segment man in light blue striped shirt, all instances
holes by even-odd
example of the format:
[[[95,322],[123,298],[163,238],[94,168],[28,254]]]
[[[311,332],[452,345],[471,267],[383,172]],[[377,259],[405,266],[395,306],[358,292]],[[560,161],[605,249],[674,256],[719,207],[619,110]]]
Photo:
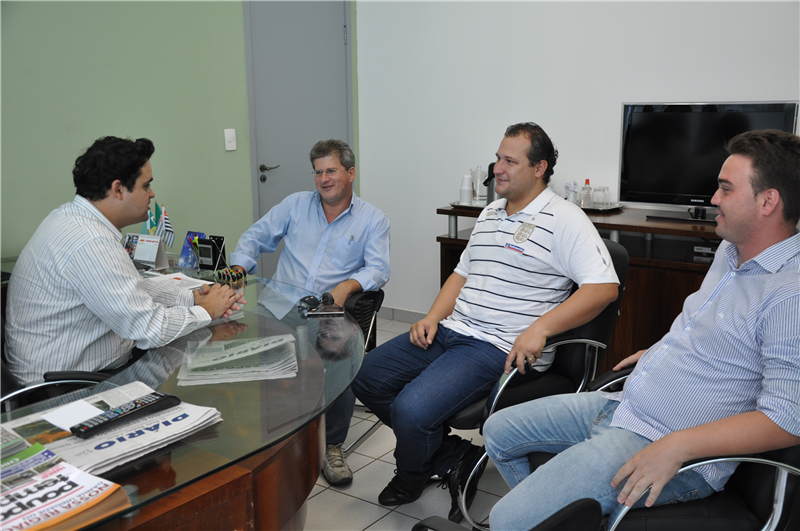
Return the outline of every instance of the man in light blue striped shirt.
[[[729,156],[718,175],[719,187],[711,202],[718,208],[716,233],[724,239],[698,292],[689,296],[669,332],[658,343],[623,360],[614,369],[637,364],[621,394],[587,393],[546,398],[497,412],[485,424],[486,448],[512,491],[495,506],[490,516],[493,529],[529,529],[572,501],[587,497],[597,499],[612,518],[625,506],[649,506],[701,498],[722,489],[736,466],[729,464],[709,465],[675,476],[682,463],[702,457],[756,453],[800,444],[800,234],[796,229],[800,215],[800,137],[778,131],[753,131],[735,136],[728,145]],[[538,451],[559,454],[531,474],[526,455]],[[636,501],[649,486],[650,494]]]
[[[23,384],[41,380],[44,372],[71,370],[94,371],[120,367],[128,361],[134,348],[147,349],[161,346],[209,324],[212,320],[239,309],[237,302],[242,298],[225,285],[197,291],[181,290],[144,283],[121,243],[121,228],[148,219],[153,177],[150,159],[155,150],[152,142],[145,138],[135,140],[105,137],[99,139],[76,160],[73,176],[77,194],[73,200],[56,209],[44,220],[21,253],[12,272],[7,298],[6,354],[11,371]]]

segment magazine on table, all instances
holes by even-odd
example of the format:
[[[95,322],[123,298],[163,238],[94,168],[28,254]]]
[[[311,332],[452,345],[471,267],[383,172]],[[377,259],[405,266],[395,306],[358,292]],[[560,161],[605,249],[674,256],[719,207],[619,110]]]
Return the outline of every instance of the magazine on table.
[[[44,415],[54,410],[39,412],[3,424],[3,428],[33,444],[38,442],[59,455],[65,460],[88,473],[100,474],[127,462],[138,458],[154,450],[171,444],[222,420],[217,409],[182,403],[176,406],[141,417],[86,439],[76,438],[71,432],[44,419]],[[104,411],[110,410],[154,391],[140,381],[129,384],[85,398],[84,402]]]
[[[21,451],[30,446],[26,441],[17,435],[11,433],[3,427],[0,427],[0,436],[2,443],[0,447],[0,456],[4,459],[8,456],[13,455]]]
[[[2,530],[33,530],[37,531],[77,529],[131,506],[128,497],[120,486],[82,471],[64,460],[51,450],[37,443],[18,454],[2,459],[0,478],[2,485]]]

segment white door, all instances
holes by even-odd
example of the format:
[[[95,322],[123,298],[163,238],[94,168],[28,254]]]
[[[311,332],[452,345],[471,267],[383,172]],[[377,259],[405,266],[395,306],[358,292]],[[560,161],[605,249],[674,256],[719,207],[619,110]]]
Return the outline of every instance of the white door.
[[[345,2],[256,2],[244,2],[251,129],[251,160],[253,176],[254,220],[258,219],[291,193],[304,190],[314,190],[314,180],[308,155],[313,144],[322,139],[334,138],[352,142],[350,82],[350,50],[348,33],[349,7]],[[259,264],[258,276],[270,278],[276,269],[282,244],[275,253],[262,255]]]

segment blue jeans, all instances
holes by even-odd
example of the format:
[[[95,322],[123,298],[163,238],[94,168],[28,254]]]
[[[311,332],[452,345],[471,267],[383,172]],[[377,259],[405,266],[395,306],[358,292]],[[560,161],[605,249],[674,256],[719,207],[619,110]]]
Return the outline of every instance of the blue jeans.
[[[393,429],[397,440],[395,454],[398,476],[402,481],[418,483],[434,474],[443,475],[457,462],[470,444],[445,430],[443,423],[455,413],[489,393],[503,371],[506,353],[486,342],[460,334],[440,326],[433,342],[426,351],[411,344],[408,333],[398,336],[367,354],[357,377],[352,386],[355,395],[387,425]]]
[[[573,501],[583,498],[592,498],[600,502],[604,512],[613,518],[625,507],[617,503],[617,497],[624,483],[615,489],[610,484],[612,478],[628,459],[649,444],[650,440],[625,429],[609,426],[619,402],[605,399],[600,392],[546,397],[502,410],[489,417],[484,427],[484,438],[487,452],[512,490],[497,503],[490,513],[491,528],[501,530],[528,530]],[[665,487],[657,500],[656,505],[703,498],[715,492],[698,472],[690,471],[673,478]],[[559,454],[531,474],[527,456],[531,452],[545,452]],[[642,507],[646,499],[644,495],[634,507]]]
[[[338,397],[325,413],[326,425],[326,445],[339,445],[344,443],[348,433],[350,422],[354,412],[355,402],[355,397],[350,387],[339,397]]]
[[[325,413],[326,427],[326,445],[337,445],[345,443],[355,406],[355,397],[350,387],[332,403]],[[303,317],[296,311],[290,311],[279,320],[291,329],[296,330],[298,326],[307,326],[309,337],[316,337],[320,325],[317,319],[308,319]],[[259,313],[278,320],[274,313],[267,308],[261,306]],[[327,370],[333,370],[331,366],[338,362],[323,362]]]

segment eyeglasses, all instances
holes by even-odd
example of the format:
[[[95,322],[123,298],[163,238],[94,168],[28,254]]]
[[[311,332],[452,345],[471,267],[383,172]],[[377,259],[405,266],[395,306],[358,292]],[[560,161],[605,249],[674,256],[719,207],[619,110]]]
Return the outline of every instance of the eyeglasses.
[[[324,172],[326,176],[330,177],[334,177],[337,173],[345,171],[347,170],[345,170],[329,168],[325,170],[317,170],[313,172],[312,171],[312,176],[316,176],[314,177],[321,176]]]

